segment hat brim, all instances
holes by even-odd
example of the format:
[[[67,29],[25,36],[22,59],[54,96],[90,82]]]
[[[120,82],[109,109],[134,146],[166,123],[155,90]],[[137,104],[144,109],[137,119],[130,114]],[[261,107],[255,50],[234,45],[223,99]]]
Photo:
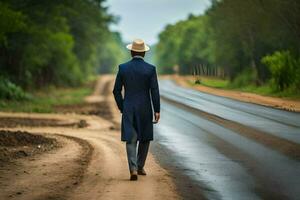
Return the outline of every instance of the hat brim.
[[[132,51],[139,52],[146,52],[150,50],[150,47],[149,46],[145,44],[145,49],[139,50],[141,49],[136,49],[132,48],[132,44],[129,44],[125,47],[128,49]]]

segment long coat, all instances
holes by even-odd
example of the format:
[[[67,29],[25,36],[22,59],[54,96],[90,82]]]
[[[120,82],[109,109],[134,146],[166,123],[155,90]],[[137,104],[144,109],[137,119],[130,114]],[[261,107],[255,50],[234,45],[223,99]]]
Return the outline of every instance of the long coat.
[[[121,131],[121,141],[131,141],[133,131],[136,131],[138,141],[148,141],[153,140],[153,112],[160,112],[160,102],[159,89],[157,79],[156,67],[146,62],[141,58],[137,57],[133,57],[133,59],[126,63],[119,65],[119,70],[116,77],[113,92],[117,105],[119,109],[122,114]],[[122,89],[124,86],[124,98],[122,95]]]

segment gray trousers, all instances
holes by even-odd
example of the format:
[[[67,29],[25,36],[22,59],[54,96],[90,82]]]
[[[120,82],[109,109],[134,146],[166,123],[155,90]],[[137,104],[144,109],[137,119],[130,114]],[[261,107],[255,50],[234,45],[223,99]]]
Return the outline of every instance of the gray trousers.
[[[150,141],[144,142],[139,142],[138,147],[138,153],[137,150],[137,135],[135,131],[134,132],[131,142],[126,142],[126,147],[128,163],[129,167],[129,171],[131,172],[139,169],[143,169],[147,157]]]

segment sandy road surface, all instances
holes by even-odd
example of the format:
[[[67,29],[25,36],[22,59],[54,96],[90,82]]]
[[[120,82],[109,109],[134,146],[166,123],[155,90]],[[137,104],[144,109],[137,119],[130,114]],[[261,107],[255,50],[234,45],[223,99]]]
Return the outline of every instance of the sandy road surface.
[[[30,157],[21,158],[9,163],[0,163],[0,199],[101,199],[179,199],[180,197],[176,194],[174,186],[168,173],[159,166],[150,153],[145,168],[149,174],[145,177],[139,177],[138,182],[133,182],[129,181],[129,176],[127,162],[124,145],[120,140],[120,134],[117,125],[120,116],[116,110],[111,94],[112,81],[112,77],[106,76],[99,79],[94,93],[91,97],[87,98],[87,102],[94,103],[99,103],[104,102],[104,105],[109,106],[110,114],[103,118],[91,115],[67,114],[37,114],[15,113],[0,113],[0,124],[1,118],[9,118],[13,121],[16,118],[28,118],[32,121],[37,118],[42,119],[54,119],[62,121],[63,126],[48,126],[44,124],[39,126],[24,124],[17,127],[6,127],[0,126],[2,130],[8,130],[12,131],[19,130],[26,131],[35,134],[42,134],[48,137],[56,138],[62,147],[48,152]],[[74,123],[79,122],[83,120],[89,125],[83,128],[79,128],[75,126],[67,126],[68,123]]]

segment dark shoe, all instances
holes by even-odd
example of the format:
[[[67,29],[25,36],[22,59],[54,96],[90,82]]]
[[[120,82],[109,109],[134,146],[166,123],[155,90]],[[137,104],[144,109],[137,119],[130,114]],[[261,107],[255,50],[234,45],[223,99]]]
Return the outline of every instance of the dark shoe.
[[[132,181],[136,181],[138,179],[138,175],[136,171],[134,171],[130,173],[130,180]]]
[[[147,175],[144,169],[139,169],[138,171],[138,175],[145,175],[143,176]]]

